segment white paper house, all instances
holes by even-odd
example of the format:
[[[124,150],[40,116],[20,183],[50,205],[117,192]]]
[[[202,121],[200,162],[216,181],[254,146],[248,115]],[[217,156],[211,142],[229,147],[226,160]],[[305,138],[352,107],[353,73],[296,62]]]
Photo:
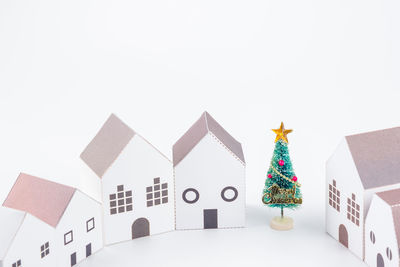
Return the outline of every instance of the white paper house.
[[[374,195],[371,204],[365,223],[365,262],[372,267],[399,267],[400,229],[400,188],[392,190],[381,192]]]
[[[173,146],[173,159],[175,182],[176,204],[176,229],[193,229],[216,228],[245,227],[245,161],[241,144],[237,141],[205,111],[200,118]]]
[[[360,258],[364,260],[364,221],[369,209],[372,197],[374,193],[393,189],[400,187],[400,128],[394,128],[348,136],[344,138],[326,164],[326,231]]]
[[[101,207],[100,203],[92,199],[77,189],[22,173],[20,174],[5,201],[2,210],[0,250],[4,267],[33,266],[73,266],[103,247],[101,217]]]
[[[97,175],[101,179],[103,212],[104,233],[105,245],[145,236],[174,230],[174,205],[173,182],[172,162],[153,146],[114,115],[112,114],[94,138],[82,153],[81,158]]]

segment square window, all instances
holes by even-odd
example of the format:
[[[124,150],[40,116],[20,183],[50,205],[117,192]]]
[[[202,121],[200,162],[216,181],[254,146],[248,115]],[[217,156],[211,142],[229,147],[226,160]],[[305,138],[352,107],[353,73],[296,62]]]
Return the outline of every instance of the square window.
[[[41,248],[41,258],[43,258],[49,254],[50,253],[49,246],[49,242],[47,242],[39,248]]]
[[[118,185],[117,188],[118,193],[119,192],[124,191],[124,186],[122,185]]]
[[[352,207],[355,208],[355,202],[352,202]]]
[[[117,209],[116,208],[112,208],[111,210],[110,208],[110,214],[113,215],[117,213]]]
[[[147,207],[149,207],[153,206],[153,201],[147,201]]]
[[[160,191],[156,191],[154,194],[154,198],[159,198],[160,196]]]
[[[109,196],[110,200],[115,200],[116,198],[116,194],[110,194]]]
[[[333,188],[331,184],[329,185],[329,189],[331,192]]]
[[[337,196],[340,197],[340,191],[337,191]]]
[[[329,192],[329,197],[332,198],[332,192]]]
[[[132,198],[131,197],[126,199],[126,204],[131,204],[132,202]]]
[[[119,201],[118,199],[118,205],[120,206],[125,205],[125,200],[124,199],[120,199]]]
[[[336,194],[336,188],[333,188],[333,193]]]
[[[333,201],[336,201],[336,196],[334,194],[333,199]]]
[[[154,203],[155,205],[159,205],[161,203],[160,199],[155,199]]]
[[[163,183],[162,185],[162,189],[167,189],[168,188],[168,184],[167,183]]]
[[[41,258],[44,258],[45,257],[45,253],[43,252],[41,252]]]
[[[125,212],[125,207],[123,206],[118,208],[118,213],[122,213]]]
[[[154,184],[159,184],[160,182],[160,178],[158,177],[159,178],[154,178]]]
[[[116,207],[116,201],[111,201],[110,203],[110,207]]]
[[[329,199],[329,204],[332,205],[332,201],[333,200]]]
[[[118,192],[118,197],[119,199],[124,198],[124,192],[120,192],[119,194]]]
[[[152,187],[150,186],[146,188],[146,192],[152,192]]]
[[[155,192],[157,190],[160,190],[160,185],[155,185],[154,188]]]
[[[355,194],[352,194],[352,200],[355,200]]]
[[[46,255],[50,254],[49,253],[49,249],[46,249],[45,252]]]
[[[350,206],[351,205],[351,201],[348,197],[347,202]]]
[[[126,191],[125,194],[126,197],[131,197],[132,195],[132,191]]]
[[[126,210],[128,211],[132,211],[133,210],[133,206],[131,205],[127,205]]]
[[[167,203],[168,202],[168,198],[166,197],[162,199],[162,203]]]
[[[65,234],[64,235],[64,245],[66,245],[72,242],[73,240],[73,232],[72,230],[70,231]]]
[[[336,180],[333,180],[333,186],[336,186]]]
[[[152,193],[148,193],[147,196],[147,200],[151,200],[153,198],[153,194]]]
[[[86,222],[87,233],[88,232],[89,232],[95,228],[95,224],[94,217],[90,219]]]
[[[162,196],[167,196],[168,194],[168,190],[163,190],[162,192]]]
[[[347,219],[350,219],[350,214],[348,212],[347,217]]]

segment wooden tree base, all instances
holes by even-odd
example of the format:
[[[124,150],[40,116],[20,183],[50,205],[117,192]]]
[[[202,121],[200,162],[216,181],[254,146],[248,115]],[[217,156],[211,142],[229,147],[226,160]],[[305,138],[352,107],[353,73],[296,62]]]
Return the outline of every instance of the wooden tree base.
[[[275,230],[282,231],[290,230],[293,229],[294,223],[292,218],[288,217],[283,217],[277,216],[273,218],[270,223],[270,227]]]

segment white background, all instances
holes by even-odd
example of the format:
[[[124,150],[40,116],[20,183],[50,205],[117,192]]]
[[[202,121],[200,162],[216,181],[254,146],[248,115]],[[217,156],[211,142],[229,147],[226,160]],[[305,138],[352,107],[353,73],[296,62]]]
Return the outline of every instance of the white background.
[[[133,241],[106,248],[80,266],[228,266],[363,266],[362,262],[324,233],[324,163],[344,135],[399,125],[400,67],[400,2],[396,0],[201,0],[68,0],[1,0],[0,6],[0,202],[4,199],[20,171],[76,186],[82,184],[83,175],[79,155],[110,113],[114,112],[166,154],[171,156],[171,146],[206,109],[236,138],[242,142],[247,162],[247,225],[246,229],[176,232]],[[270,218],[280,212],[261,206],[260,196],[273,148],[275,135],[269,129],[278,127],[281,120],[294,131],[289,137],[292,160],[304,194],[303,208],[291,214],[296,224],[294,231],[281,233],[271,230],[268,225]]]

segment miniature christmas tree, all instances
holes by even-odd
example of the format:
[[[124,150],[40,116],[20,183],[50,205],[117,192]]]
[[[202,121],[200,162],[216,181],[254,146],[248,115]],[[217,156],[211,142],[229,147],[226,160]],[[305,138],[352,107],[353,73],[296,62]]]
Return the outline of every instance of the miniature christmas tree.
[[[280,208],[281,212],[281,217],[275,217],[271,222],[271,227],[278,230],[288,230],[293,228],[293,220],[288,217],[284,217],[284,208],[295,209],[302,203],[301,193],[299,187],[301,186],[298,181],[293,169],[289,154],[287,134],[293,131],[284,129],[283,123],[281,123],[280,129],[272,129],[277,135],[275,141],[275,147],[269,170],[268,171],[262,198],[263,203],[271,207]]]

